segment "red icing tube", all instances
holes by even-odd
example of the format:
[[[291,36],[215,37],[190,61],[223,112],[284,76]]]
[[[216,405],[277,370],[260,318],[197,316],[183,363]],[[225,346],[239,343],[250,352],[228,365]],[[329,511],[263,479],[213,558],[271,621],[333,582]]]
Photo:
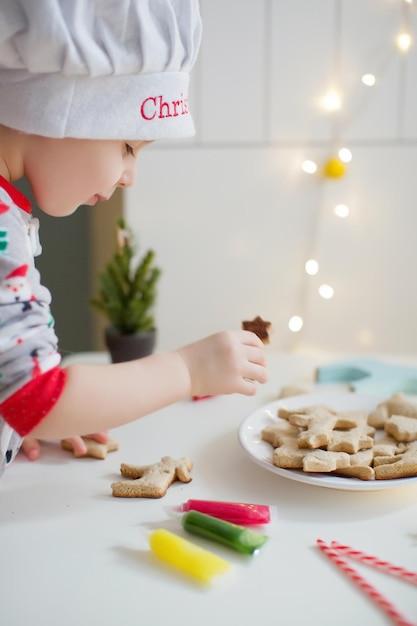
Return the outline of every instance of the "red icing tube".
[[[192,395],[192,400],[195,401],[200,401],[206,399],[214,397],[211,395],[198,396],[194,395],[193,397]]]
[[[192,510],[207,514],[212,516],[235,524],[246,525],[261,525],[271,522],[270,506],[265,505],[236,502],[227,502],[204,500],[194,499],[190,499],[178,507],[179,512],[187,512]]]

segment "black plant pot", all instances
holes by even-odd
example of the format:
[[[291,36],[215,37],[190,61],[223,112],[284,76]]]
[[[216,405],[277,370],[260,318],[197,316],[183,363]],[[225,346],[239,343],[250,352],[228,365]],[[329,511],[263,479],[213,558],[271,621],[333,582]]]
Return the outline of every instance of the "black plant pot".
[[[153,353],[156,343],[156,330],[127,335],[120,334],[118,330],[111,326],[105,329],[105,342],[110,354],[112,362],[116,363],[133,360],[147,356]]]

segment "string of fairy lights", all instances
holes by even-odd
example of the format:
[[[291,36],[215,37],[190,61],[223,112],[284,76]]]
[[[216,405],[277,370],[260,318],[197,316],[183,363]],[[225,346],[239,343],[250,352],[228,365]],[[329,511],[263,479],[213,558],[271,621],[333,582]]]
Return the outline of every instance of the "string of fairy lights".
[[[334,180],[341,179],[346,173],[354,155],[349,147],[345,146],[341,138],[343,129],[335,117],[343,108],[345,98],[340,88],[340,47],[341,15],[339,10],[335,17],[334,67],[332,85],[321,99],[319,105],[332,119],[334,131],[334,137],[331,143],[332,151],[325,162],[321,164],[314,160],[307,159],[302,162],[301,168],[303,173],[310,176],[317,176],[322,183],[330,179]],[[329,300],[335,296],[335,290],[333,286],[320,280],[321,269],[317,249],[317,228],[312,233],[313,239],[310,243],[309,254],[314,254],[306,259],[303,271],[303,291],[298,311],[289,319],[288,328],[294,333],[299,333],[304,326],[305,310],[305,293],[310,279],[317,276],[319,285],[317,289],[319,297]],[[397,54],[407,55],[413,43],[411,31],[411,13],[416,0],[398,0],[400,5],[402,26],[396,36],[394,49]],[[357,85],[371,91],[381,78],[383,67],[379,74],[368,72],[364,67],[364,73],[357,80]],[[347,204],[340,202],[333,207],[334,214],[342,220],[348,219],[350,211]],[[387,42],[387,46],[392,47],[392,42]],[[346,114],[344,120],[349,120]]]

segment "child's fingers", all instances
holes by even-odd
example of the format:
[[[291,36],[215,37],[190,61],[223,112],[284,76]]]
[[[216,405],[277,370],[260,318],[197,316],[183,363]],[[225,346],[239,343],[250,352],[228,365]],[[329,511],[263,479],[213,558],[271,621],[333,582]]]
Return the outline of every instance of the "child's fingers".
[[[241,333],[242,343],[249,346],[253,346],[264,349],[264,345],[260,338],[254,333],[252,331],[242,330]]]
[[[250,379],[242,379],[242,381],[240,387],[237,391],[239,393],[244,394],[242,395],[252,396],[256,394],[257,390],[256,384],[254,380]]]
[[[265,383],[268,379],[268,373],[265,367],[261,365],[254,364],[250,364],[247,371],[247,375],[244,377],[251,380],[256,381],[260,383]]]
[[[21,448],[26,456],[30,461],[34,461],[39,458],[41,453],[40,442],[36,439],[32,437],[27,437],[23,440]]]
[[[264,366],[256,364],[251,363],[247,363],[242,372],[242,377],[246,380],[263,384],[263,383],[267,382],[268,378],[268,374],[267,370]]]
[[[69,438],[65,439],[73,448],[74,453],[82,455],[86,453],[87,451],[87,447],[82,438],[80,437],[71,437],[73,438]]]
[[[104,444],[108,442],[110,438],[108,431],[104,431],[106,432],[97,433],[88,435],[88,437],[93,439],[99,443],[100,443]]]
[[[249,346],[245,348],[245,352],[247,360],[251,363],[254,363],[258,365],[265,366],[266,362],[265,350],[255,347]]]

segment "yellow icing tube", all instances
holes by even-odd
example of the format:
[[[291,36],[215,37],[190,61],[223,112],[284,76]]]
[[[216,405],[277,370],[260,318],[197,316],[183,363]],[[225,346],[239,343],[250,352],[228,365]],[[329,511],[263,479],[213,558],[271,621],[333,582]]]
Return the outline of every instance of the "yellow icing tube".
[[[152,551],[161,559],[173,566],[204,583],[210,583],[213,577],[223,574],[229,569],[230,565],[227,561],[208,551],[164,529],[157,529],[151,533],[149,540]]]

